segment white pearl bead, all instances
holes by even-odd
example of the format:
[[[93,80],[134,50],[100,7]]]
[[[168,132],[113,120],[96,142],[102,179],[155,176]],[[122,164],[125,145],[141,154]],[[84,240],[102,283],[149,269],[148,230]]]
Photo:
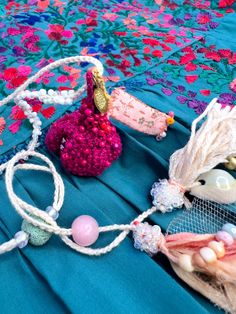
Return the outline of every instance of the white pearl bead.
[[[37,98],[38,96],[38,92],[36,91],[35,91],[31,92],[32,99],[33,98]]]
[[[217,257],[217,258],[221,258],[225,255],[225,251],[224,244],[223,242],[214,241],[210,241],[208,245],[208,247],[212,249],[215,253]]]
[[[59,104],[64,105],[65,103],[65,99],[62,97],[61,96]]]
[[[75,94],[74,90],[69,90],[68,93],[70,96],[74,96],[74,92]]]
[[[66,90],[62,90],[64,91],[61,91],[61,95],[64,97],[67,97],[68,96],[68,92]]]
[[[182,256],[181,254],[178,260],[178,263],[181,268],[187,272],[193,272],[194,270],[194,268],[192,264],[192,258],[191,256],[186,254],[182,254]]]
[[[40,89],[39,93],[41,96],[45,96],[46,94],[46,90],[44,89]]]
[[[70,105],[72,104],[72,99],[70,98],[66,98],[65,100],[65,104]]]
[[[25,97],[27,98],[31,98],[31,92],[27,90],[25,92]]]
[[[23,100],[20,100],[18,104],[20,106],[26,106],[24,105],[28,103]]]
[[[26,102],[24,102],[23,107],[26,112],[29,111],[31,111],[31,106]]]
[[[34,122],[35,126],[41,126],[42,124],[42,123],[38,118],[36,119],[35,120],[35,124]]]
[[[21,97],[24,98],[26,97],[26,92],[24,91],[22,92],[21,93]]]
[[[35,134],[37,137],[41,135],[43,133],[39,130],[37,130],[36,129]]]
[[[217,261],[217,257],[215,253],[211,248],[207,247],[202,247],[204,248],[201,248],[199,252],[201,256],[206,263],[212,263]]]
[[[50,99],[49,98],[45,98],[41,100],[44,102],[42,103],[46,104],[50,104]]]
[[[19,93],[15,98],[16,101],[18,101],[22,99],[22,97]]]
[[[51,89],[49,90],[48,91],[48,95],[50,96],[54,96],[55,95],[55,91]]]
[[[55,104],[56,103],[60,103],[60,101],[61,97],[59,96],[55,96],[54,99]]]

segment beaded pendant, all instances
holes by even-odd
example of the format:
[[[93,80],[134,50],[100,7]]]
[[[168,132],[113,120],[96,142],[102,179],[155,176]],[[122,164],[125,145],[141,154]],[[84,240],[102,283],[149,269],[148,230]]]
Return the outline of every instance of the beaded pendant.
[[[122,149],[121,139],[116,129],[109,120],[108,115],[105,113],[108,105],[108,96],[106,92],[102,78],[93,74],[92,72],[87,72],[87,97],[82,100],[82,104],[79,109],[62,117],[53,123],[46,136],[45,142],[48,150],[60,156],[60,160],[63,167],[74,175],[81,176],[95,176],[99,175],[107,168],[120,156]]]

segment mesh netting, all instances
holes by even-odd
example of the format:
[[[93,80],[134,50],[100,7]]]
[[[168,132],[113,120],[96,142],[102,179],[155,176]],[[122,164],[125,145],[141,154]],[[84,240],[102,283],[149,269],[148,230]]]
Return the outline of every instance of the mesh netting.
[[[172,234],[182,232],[190,232],[202,234],[205,233],[215,233],[220,230],[225,223],[231,223],[236,224],[236,205],[232,205],[228,206],[208,201],[195,198],[192,203],[192,208],[189,210],[185,210],[175,218],[170,223],[167,230],[167,234]]]

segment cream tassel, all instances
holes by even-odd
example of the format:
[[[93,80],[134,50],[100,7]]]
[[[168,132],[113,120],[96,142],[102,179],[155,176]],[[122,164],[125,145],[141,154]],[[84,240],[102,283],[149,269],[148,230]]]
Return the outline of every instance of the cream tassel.
[[[229,106],[222,108],[215,97],[211,102],[206,109],[198,118],[194,120],[192,124],[190,140],[185,147],[176,151],[170,158],[169,173],[169,180],[162,180],[154,184],[151,193],[154,199],[153,204],[159,208],[162,204],[165,208],[164,212],[172,210],[173,208],[180,207],[184,204],[189,208],[189,203],[184,196],[185,191],[191,191],[197,186],[202,185],[198,180],[199,176],[211,170],[217,165],[221,163],[227,162],[227,157],[236,154],[236,106],[232,110]],[[204,191],[201,191],[201,195],[196,195],[205,199],[213,200],[209,195],[205,198]],[[200,128],[196,131],[197,124],[207,116],[207,118],[202,124]]]

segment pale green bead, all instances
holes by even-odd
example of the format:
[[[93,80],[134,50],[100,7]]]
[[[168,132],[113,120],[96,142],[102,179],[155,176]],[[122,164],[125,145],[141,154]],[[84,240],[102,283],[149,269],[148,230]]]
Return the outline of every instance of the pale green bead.
[[[29,223],[25,220],[23,220],[21,228],[24,231],[28,234],[29,234],[29,243],[35,246],[40,246],[45,244],[50,238],[52,234],[37,227]],[[40,222],[44,223],[46,222],[42,219],[35,216],[33,216],[31,217]]]

